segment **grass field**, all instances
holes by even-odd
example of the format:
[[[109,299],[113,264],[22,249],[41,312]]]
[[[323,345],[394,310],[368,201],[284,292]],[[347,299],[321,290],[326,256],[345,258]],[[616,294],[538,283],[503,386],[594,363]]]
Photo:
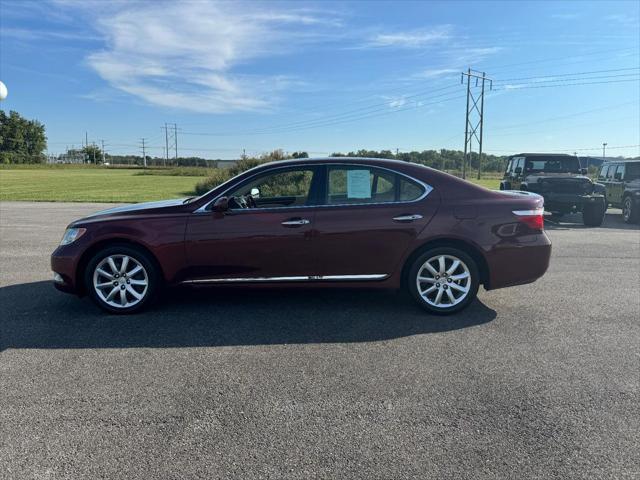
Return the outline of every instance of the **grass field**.
[[[182,197],[193,195],[194,187],[209,171],[205,169],[168,169],[164,171],[116,168],[67,166],[57,167],[44,166],[21,168],[14,166],[8,168],[0,167],[0,201],[50,201],[73,202],[119,202],[132,203]],[[488,188],[498,188],[499,180],[494,178],[478,180],[470,179]]]

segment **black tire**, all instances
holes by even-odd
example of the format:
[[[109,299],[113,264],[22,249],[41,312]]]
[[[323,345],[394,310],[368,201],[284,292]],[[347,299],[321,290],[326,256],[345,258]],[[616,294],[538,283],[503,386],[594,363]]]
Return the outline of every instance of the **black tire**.
[[[602,225],[605,217],[606,207],[603,199],[596,199],[595,201],[586,203],[583,207],[583,223],[585,226],[596,227]]]
[[[479,286],[479,270],[477,264],[470,255],[460,249],[447,247],[435,247],[424,252],[415,259],[408,271],[407,284],[408,290],[417,303],[430,313],[438,315],[449,315],[460,311],[467,307],[476,297]],[[440,256],[452,257],[460,261],[467,268],[470,278],[467,284],[460,284],[467,287],[466,296],[457,303],[451,306],[437,306],[432,304],[422,295],[418,289],[418,277],[427,261]],[[448,286],[452,283],[458,283],[457,281],[451,282],[442,282],[442,288],[448,289],[453,293],[455,290]],[[449,268],[453,263],[446,263],[445,269]],[[426,285],[431,284],[431,279],[429,282],[421,285]],[[432,286],[438,285],[433,283]],[[436,300],[432,298],[431,301]]]
[[[126,244],[114,244],[106,247],[95,254],[89,261],[84,271],[84,283],[86,291],[94,303],[107,312],[118,314],[130,314],[139,312],[145,308],[154,301],[161,283],[161,276],[159,270],[154,260],[142,249]],[[137,303],[131,305],[119,307],[113,306],[106,302],[99,294],[97,290],[94,286],[94,275],[98,266],[105,260],[114,256],[126,256],[143,267],[143,271],[146,276],[145,280],[147,284],[141,299],[137,299],[132,297],[131,293],[126,293],[124,296],[130,298]],[[129,287],[124,284],[119,287],[124,289]],[[120,278],[113,281],[124,281]],[[141,287],[136,287],[138,291]]]
[[[624,197],[622,204],[623,216],[625,223],[637,223],[640,219],[640,209],[633,200],[630,194]]]

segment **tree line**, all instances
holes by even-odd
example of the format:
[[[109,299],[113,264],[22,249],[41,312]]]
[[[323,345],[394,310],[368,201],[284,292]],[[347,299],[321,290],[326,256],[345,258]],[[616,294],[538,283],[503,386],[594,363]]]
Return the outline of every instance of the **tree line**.
[[[11,110],[8,115],[5,111],[0,110],[0,163],[40,163],[44,161],[45,157],[44,153],[47,148],[47,139],[45,133],[45,128],[43,124],[36,120],[27,120],[17,112]]]
[[[44,125],[37,120],[29,120],[21,116],[18,112],[12,111],[8,114],[0,109],[0,163],[41,163],[46,161],[47,140]],[[373,150],[361,149],[356,151],[345,152],[334,152],[332,156],[368,157],[394,159],[421,164],[443,170],[458,171],[462,170],[464,155],[463,151],[446,149],[403,152],[394,152],[390,150]],[[141,166],[145,165],[145,159],[139,155],[106,155],[97,145],[91,144],[79,149],[70,149],[53,160],[63,163],[84,163]],[[146,166],[177,166],[217,168],[224,161],[197,157],[184,157],[168,159],[146,156]],[[308,153],[303,151],[290,153],[286,153],[281,150],[275,150],[256,157],[241,156],[238,161],[243,164],[293,158],[309,158]],[[482,154],[482,171],[503,171],[507,157]],[[470,154],[468,169],[477,170],[479,157],[475,152]]]

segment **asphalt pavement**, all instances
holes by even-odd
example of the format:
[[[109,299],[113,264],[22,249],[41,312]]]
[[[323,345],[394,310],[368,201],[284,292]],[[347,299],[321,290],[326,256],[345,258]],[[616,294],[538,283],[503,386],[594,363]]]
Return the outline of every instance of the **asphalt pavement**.
[[[561,479],[640,478],[640,227],[624,225],[618,210],[610,210],[602,228],[584,228],[576,216],[546,226],[554,245],[550,271],[534,284],[481,293],[477,302],[460,314],[446,318],[429,317],[405,295],[392,292],[332,290],[177,290],[144,314],[122,317],[103,314],[90,301],[57,292],[50,283],[49,257],[70,220],[104,207],[100,204],[0,203],[0,479],[117,478],[127,479],[256,478],[476,479],[489,478],[556,478]]]

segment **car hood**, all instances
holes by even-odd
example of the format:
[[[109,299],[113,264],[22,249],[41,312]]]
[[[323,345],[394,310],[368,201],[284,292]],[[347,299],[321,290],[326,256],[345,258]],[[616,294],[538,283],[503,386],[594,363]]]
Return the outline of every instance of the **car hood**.
[[[154,210],[159,210],[163,211],[170,207],[180,206],[184,204],[187,197],[184,198],[140,203],[121,206],[99,211],[83,218],[90,219],[100,216],[101,217],[115,215],[125,215],[134,214],[143,211],[146,213],[152,213],[145,211]]]

